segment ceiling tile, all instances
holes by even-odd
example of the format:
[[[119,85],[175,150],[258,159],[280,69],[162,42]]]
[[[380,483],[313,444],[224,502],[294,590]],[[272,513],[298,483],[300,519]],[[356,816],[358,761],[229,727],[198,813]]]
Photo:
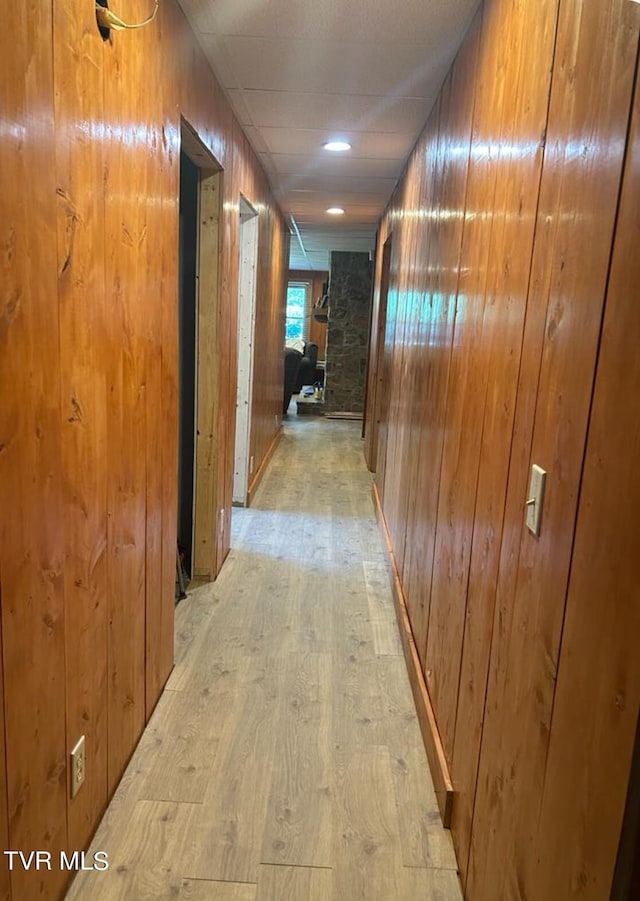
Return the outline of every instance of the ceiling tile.
[[[432,98],[438,93],[450,64],[452,53],[447,49],[408,44],[386,44],[383,52],[372,54],[372,46],[341,41],[311,41],[267,39],[229,36],[223,39],[227,59],[231,64],[232,81],[225,65],[225,87],[279,91],[388,95],[392,97]],[[201,38],[205,50],[209,50],[209,41],[215,41],[210,51],[215,55],[219,40],[203,34]]]
[[[294,215],[306,251],[302,250],[295,235],[291,239],[291,264],[321,270],[328,267],[331,249],[372,251],[378,221],[430,110],[479,0],[287,0],[180,0],[248,138],[258,155],[285,216]],[[348,137],[354,148],[347,155],[331,156],[321,149],[323,142],[334,137]],[[347,214],[336,218],[326,215],[327,205],[343,205]]]
[[[309,176],[281,175],[279,180],[281,189],[287,191],[305,190],[310,191],[319,191],[333,193],[344,193],[348,192],[367,193],[389,197],[396,184],[396,178],[383,178],[352,176]]]
[[[354,158],[361,159],[392,159],[405,160],[414,144],[416,137],[413,133],[407,134],[381,133],[360,133],[352,137],[352,150],[345,154],[340,154],[340,159]],[[282,154],[303,154],[307,156],[323,157],[329,153],[321,148],[326,132],[308,129],[286,128],[270,128],[262,127],[260,131],[270,152]]]
[[[323,130],[323,141],[337,136],[348,137],[353,133],[363,131],[408,133],[415,134],[421,129],[435,98],[401,98],[384,95],[377,96],[371,95],[304,93],[289,91],[278,92],[257,90],[245,90],[243,98],[250,115],[252,124],[261,127],[290,128],[293,122],[297,128]]]
[[[290,154],[272,154],[271,159],[277,171],[283,174],[296,174],[302,176],[338,175],[346,177],[353,176],[391,178],[398,178],[403,168],[403,162],[398,160],[341,158],[325,157],[307,158]]]
[[[379,42],[384,41],[439,44],[448,44],[459,39],[460,32],[470,21],[478,0],[354,0],[315,0],[309,3],[302,0],[191,0],[181,0],[183,7],[199,30],[213,33],[287,39],[302,37],[311,40],[347,38],[354,42]]]
[[[229,89],[227,93],[235,113],[241,125],[246,126],[257,125],[248,107],[243,91]]]

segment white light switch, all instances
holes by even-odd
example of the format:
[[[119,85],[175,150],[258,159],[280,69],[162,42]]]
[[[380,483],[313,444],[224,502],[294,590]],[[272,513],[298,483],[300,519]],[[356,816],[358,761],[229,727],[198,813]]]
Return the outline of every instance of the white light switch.
[[[534,464],[532,467],[528,494],[526,504],[526,523],[527,527],[535,536],[539,536],[540,532],[540,527],[544,497],[545,482],[547,473],[540,467]]]

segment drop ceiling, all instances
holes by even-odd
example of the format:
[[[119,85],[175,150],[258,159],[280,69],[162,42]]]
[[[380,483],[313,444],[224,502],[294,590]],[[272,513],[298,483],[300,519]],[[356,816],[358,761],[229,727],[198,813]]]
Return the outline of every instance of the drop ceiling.
[[[250,141],[257,152],[292,231],[290,268],[327,269],[330,250],[373,250],[377,223],[427,117],[478,4],[476,0],[229,0],[179,0]],[[352,143],[347,153],[328,153],[322,143],[339,137]],[[334,218],[325,212],[330,206],[344,207],[345,215]]]

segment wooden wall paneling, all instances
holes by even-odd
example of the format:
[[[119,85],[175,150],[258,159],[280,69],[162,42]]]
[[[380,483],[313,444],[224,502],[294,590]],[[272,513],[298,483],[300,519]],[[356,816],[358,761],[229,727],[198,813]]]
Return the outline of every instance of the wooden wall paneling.
[[[606,304],[580,499],[557,683],[531,887],[531,898],[567,897],[579,886],[581,900],[594,901],[609,897],[625,805],[640,703],[640,660],[637,653],[637,637],[640,633],[640,597],[637,579],[637,549],[640,544],[640,521],[637,510],[640,487],[638,460],[640,456],[640,357],[637,350],[640,321],[637,287],[640,279],[640,219],[637,200],[640,193],[640,89],[636,87],[635,106]],[[640,9],[635,11],[635,21],[640,27]]]
[[[418,722],[420,727],[442,823],[446,829],[450,826],[453,798],[453,787],[423,675],[407,610],[404,593],[396,565],[390,538],[382,511],[375,481],[372,486],[372,494],[375,512],[382,532],[389,565],[389,573],[399,631],[410,684],[416,707]]]
[[[485,7],[481,36],[467,200],[460,265],[460,276],[450,371],[450,380],[439,492],[434,554],[437,562],[424,604],[429,611],[429,624],[425,657],[425,675],[449,765],[452,759],[459,670],[466,599],[488,363],[482,344],[482,331],[487,285],[491,268],[497,264],[490,252],[500,168],[501,141],[509,126],[515,101],[513,73],[509,70],[509,61],[517,58],[517,51],[523,38],[523,17],[513,14],[511,0],[495,0]]]
[[[4,713],[4,704],[0,704],[0,762],[3,762],[0,766],[0,843],[2,850],[10,849],[8,825],[8,797],[7,790],[6,757],[5,722]],[[3,854],[3,859],[0,865],[0,901],[11,901],[11,891],[10,876],[7,864],[7,859]],[[4,681],[3,670],[0,665],[0,698],[4,699]],[[2,575],[0,570],[0,609],[2,609]],[[0,648],[2,645],[1,620],[0,622]]]
[[[162,532],[166,524],[163,492],[166,477],[162,447],[165,440],[171,441],[166,432],[172,421],[164,418],[163,401],[164,380],[163,369],[163,307],[166,295],[171,298],[172,279],[158,288],[157,280],[163,269],[163,260],[166,253],[172,259],[172,243],[174,236],[171,219],[164,205],[164,199],[171,161],[166,154],[164,120],[165,102],[163,94],[171,88],[163,83],[165,34],[163,30],[164,23],[161,18],[153,26],[140,30],[144,39],[145,77],[158,87],[149,93],[146,168],[146,239],[143,246],[146,297],[141,298],[145,327],[142,337],[146,355],[145,387],[146,409],[146,529],[145,588],[145,719],[150,717],[173,665],[174,597],[163,586],[164,573],[169,569],[163,558],[167,553],[175,566],[175,551],[169,548]],[[145,316],[145,310],[152,305],[154,314]]]
[[[108,437],[109,497],[109,699],[108,774],[110,794],[114,790],[145,724],[145,670],[147,463],[147,399],[146,382],[149,350],[147,344],[147,320],[154,315],[158,297],[146,279],[146,259],[148,251],[148,205],[139,201],[148,194],[150,171],[155,162],[151,147],[153,126],[150,92],[138,89],[150,77],[145,29],[138,32],[114,34],[112,42],[105,45],[104,95],[104,118],[109,146],[105,189],[106,295],[112,311],[110,342],[114,351],[110,369]],[[144,16],[143,2],[136,2],[129,14]]]
[[[369,335],[369,348],[365,392],[365,406],[363,420],[363,451],[366,464],[370,472],[375,473],[379,422],[376,418],[376,398],[379,374],[381,322],[386,311],[381,308],[381,296],[386,289],[383,285],[385,278],[385,266],[383,259],[386,247],[387,256],[391,246],[380,244],[381,231],[380,223],[377,230],[372,275],[372,296]],[[386,275],[388,279],[388,256]]]
[[[378,382],[376,388],[376,401],[378,409],[378,435],[376,449],[376,473],[375,478],[378,494],[382,504],[384,496],[384,477],[385,473],[388,427],[390,363],[390,356],[392,349],[392,333],[393,293],[392,285],[394,260],[393,253],[393,236],[391,206],[389,206],[380,223],[376,239],[378,245],[389,242],[389,266],[387,276],[387,288],[384,327],[380,326],[378,361]],[[396,202],[394,193],[390,204]]]
[[[371,321],[367,397],[367,407],[365,419],[364,450],[367,466],[371,472],[376,472],[381,411],[384,344],[387,310],[387,297],[389,286],[391,243],[390,237],[380,246],[380,230],[378,230]]]
[[[499,162],[500,173],[496,195],[490,254],[495,261],[487,289],[481,340],[489,374],[484,412],[461,662],[457,654],[448,681],[451,694],[448,705],[455,722],[452,770],[456,791],[452,828],[461,871],[466,874],[493,623],[494,606],[523,334],[548,110],[550,79],[557,23],[557,3],[551,2],[524,8],[518,50],[514,55],[515,71],[508,74],[515,90],[505,123]],[[458,700],[456,711],[454,693]]]
[[[0,369],[3,391],[0,425],[0,554],[5,702],[8,847],[27,849],[81,847],[94,829],[108,793],[113,789],[172,666],[176,519],[177,255],[179,112],[184,110],[213,154],[230,167],[267,210],[269,242],[262,265],[279,284],[270,311],[280,346],[286,229],[258,165],[176,2],[165,0],[153,25],[136,32],[114,34],[107,44],[97,34],[93,11],[76,0],[53,0],[35,13],[27,3],[9,8],[3,33],[2,82],[7,88],[0,153],[3,181],[3,277],[0,292]],[[63,873],[13,871],[14,898],[56,898],[62,890]],[[88,780],[74,802],[67,800],[66,755],[78,731],[87,736]],[[274,411],[281,393],[280,359],[268,375]],[[228,284],[237,276],[233,245],[229,243],[223,264]],[[232,486],[228,450],[217,479]],[[144,0],[135,0],[129,12],[132,20],[146,15]],[[229,185],[229,197],[236,196],[240,181]],[[231,335],[230,311],[221,317]],[[228,542],[228,513],[221,545]]]
[[[421,577],[417,582],[412,576],[418,568],[426,579],[425,561],[416,530],[416,521],[420,519],[425,497],[418,487],[421,481],[422,471],[428,458],[424,452],[425,434],[430,431],[428,399],[437,361],[430,346],[434,314],[438,303],[437,271],[440,259],[442,218],[439,210],[441,181],[444,174],[441,133],[441,120],[447,118],[452,74],[449,73],[438,101],[433,110],[419,145],[420,166],[424,172],[424,181],[420,188],[419,210],[413,228],[421,233],[419,260],[415,265],[420,270],[422,285],[422,302],[415,336],[411,338],[416,364],[416,376],[410,387],[415,415],[411,431],[411,439],[402,465],[409,475],[402,500],[406,511],[406,534],[404,566],[401,575],[407,606],[417,648],[422,649],[425,643],[428,617],[422,604]],[[437,478],[436,472],[431,471],[431,476]]]
[[[3,126],[0,138],[0,171],[2,175],[0,314],[0,383],[3,387],[0,408],[0,569],[2,581],[2,649],[9,836],[8,849],[48,849],[55,852],[66,846],[66,761],[64,661],[65,649],[63,588],[65,525],[62,515],[59,335],[57,302],[53,52],[52,47],[52,4],[9,4],[3,12],[3,27],[0,37],[0,76],[3,87]],[[64,878],[60,873],[17,869],[10,875],[14,900],[32,898],[59,890]]]
[[[453,66],[440,131],[439,152],[442,156],[442,175],[437,200],[442,213],[437,255],[430,255],[429,270],[435,269],[435,290],[427,338],[423,351],[425,358],[431,358],[427,378],[421,388],[423,414],[420,427],[420,464],[415,485],[416,503],[411,523],[413,559],[407,570],[405,590],[419,612],[413,623],[417,649],[424,667],[428,627],[430,590],[433,570],[438,496],[444,439],[449,377],[457,296],[471,136],[477,54],[482,14],[478,13]]]
[[[180,125],[176,96],[180,90],[180,77],[176,69],[180,59],[178,52],[187,41],[173,43],[175,6],[161,3],[158,14],[163,63],[162,116],[162,190],[160,199],[163,225],[162,252],[159,281],[153,282],[158,287],[161,367],[160,406],[164,425],[161,446],[158,450],[162,472],[162,563],[161,606],[154,625],[147,622],[147,647],[154,631],[160,648],[156,653],[158,675],[171,672],[173,665],[173,650],[176,564],[175,560],[178,516],[177,460],[178,422],[178,276],[180,165]],[[147,680],[147,698],[152,697],[154,680],[150,686]]]
[[[96,123],[101,121],[103,104],[102,41],[96,37],[94,10],[74,0],[61,0],[55,5],[53,42],[55,79],[56,153],[56,184],[58,207],[58,287],[60,334],[62,454],[65,530],[66,747],[68,754],[81,736],[85,735],[87,777],[84,787],[74,799],[70,799],[70,774],[67,779],[69,848],[85,848],[107,802],[107,663],[108,651],[107,568],[107,473],[104,466],[104,452],[107,442],[107,375],[109,346],[104,281],[104,193],[92,189],[102,181],[104,169],[104,142]]]
[[[397,198],[397,207],[393,213],[394,227],[398,236],[397,243],[392,244],[392,251],[390,304],[388,299],[386,344],[389,343],[388,370],[388,408],[386,438],[386,452],[388,460],[394,461],[394,466],[384,468],[384,490],[381,500],[397,566],[400,571],[404,555],[405,531],[405,512],[400,501],[404,476],[399,461],[403,459],[408,429],[405,411],[407,400],[403,393],[408,384],[407,376],[411,349],[407,350],[407,325],[411,301],[409,287],[410,271],[406,262],[412,251],[409,211],[415,209],[415,158],[411,156],[407,165]]]
[[[218,397],[218,333],[219,309],[220,223],[223,173],[202,172],[201,176],[199,217],[198,312],[197,411],[194,573],[197,578],[212,578],[215,571],[215,541],[217,500],[216,490],[219,461],[219,444],[216,428]]]
[[[469,897],[530,895],[535,864],[531,853],[543,785],[573,533],[598,338],[625,142],[638,39],[637,9],[623,2],[595,6],[575,0],[566,0],[561,4],[530,298],[518,403],[527,414],[524,421],[518,409],[500,569],[489,682],[467,886]],[[537,540],[521,527],[530,465],[537,461],[548,473],[542,533]],[[528,423],[534,423],[532,443],[528,443]]]
[[[405,177],[410,179],[412,187],[409,209],[405,211],[407,235],[406,247],[407,255],[403,264],[407,271],[407,299],[404,336],[404,364],[400,396],[399,418],[402,425],[403,442],[397,449],[403,461],[400,470],[396,495],[396,515],[402,543],[395,555],[402,581],[410,552],[410,525],[416,499],[415,485],[419,466],[419,430],[422,411],[421,397],[425,372],[425,357],[421,351],[425,341],[425,330],[433,300],[433,286],[429,271],[431,256],[435,251],[439,227],[438,219],[423,218],[431,197],[435,195],[439,168],[438,148],[441,102],[440,96],[432,109],[424,135],[417,142]]]
[[[173,611],[175,603],[176,545],[177,533],[178,339],[178,282],[180,126],[177,98],[181,93],[181,79],[184,75],[181,55],[189,44],[185,41],[172,42],[171,36],[178,31],[177,7],[173,4],[161,3],[157,18],[163,47],[162,132],[162,180],[161,207],[163,226],[163,250],[157,287],[159,307],[158,315],[161,334],[161,348],[162,376],[160,401],[164,428],[159,454],[162,473],[162,572],[160,617],[156,621],[156,634],[161,646],[157,672],[170,671],[173,666]],[[147,626],[147,643],[150,639],[151,631]],[[174,86],[170,91],[166,84]]]
[[[419,230],[416,226],[422,171],[421,160],[414,150],[408,161],[404,177],[404,198],[400,226],[401,231],[400,248],[401,257],[398,268],[395,342],[393,372],[391,383],[390,434],[392,459],[399,462],[388,475],[384,501],[385,516],[392,540],[396,564],[401,575],[404,567],[407,515],[407,486],[409,478],[408,451],[411,441],[415,404],[417,359],[413,339],[419,319],[420,302],[416,290],[416,258]]]

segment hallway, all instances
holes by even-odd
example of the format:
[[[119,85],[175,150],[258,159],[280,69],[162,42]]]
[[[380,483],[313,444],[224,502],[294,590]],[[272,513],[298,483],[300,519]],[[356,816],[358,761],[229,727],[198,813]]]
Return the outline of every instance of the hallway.
[[[251,510],[234,509],[232,550],[217,582],[195,589],[176,611],[176,667],[88,853],[108,852],[108,871],[79,873],[66,901],[157,901],[161,899],[243,901],[455,901],[461,897],[450,834],[441,827],[398,636],[382,545],[371,502],[371,478],[363,462],[359,423],[290,417]]]

